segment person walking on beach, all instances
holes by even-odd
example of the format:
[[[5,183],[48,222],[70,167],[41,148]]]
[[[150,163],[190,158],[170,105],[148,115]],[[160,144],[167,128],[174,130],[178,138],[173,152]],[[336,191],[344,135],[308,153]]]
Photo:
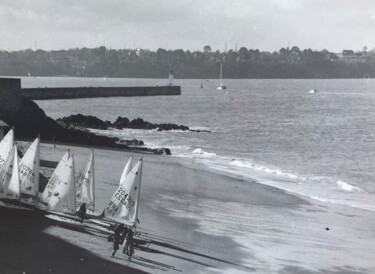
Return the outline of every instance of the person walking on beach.
[[[81,218],[81,222],[82,224],[86,216],[86,203],[83,203],[80,207],[77,214],[79,218],[80,217]]]
[[[129,259],[131,258],[134,252],[133,239],[133,230],[129,230],[126,236],[124,248],[123,253],[127,252],[125,253],[127,254]]]
[[[120,234],[117,234],[115,233],[113,244],[113,248],[114,250],[112,254],[112,258],[113,256],[114,258],[115,254],[119,248],[120,238]]]
[[[124,230],[124,224],[120,224],[119,226],[118,224],[114,231],[115,232],[115,236],[119,236],[120,237]]]

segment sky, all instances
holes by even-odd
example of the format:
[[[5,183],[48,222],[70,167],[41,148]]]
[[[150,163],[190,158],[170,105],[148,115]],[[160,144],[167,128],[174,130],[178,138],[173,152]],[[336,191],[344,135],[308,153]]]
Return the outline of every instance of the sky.
[[[326,49],[330,51],[340,52],[344,49],[362,50],[365,45],[369,50],[375,48],[375,1],[371,0],[131,0],[0,0],[0,49],[9,51],[27,49],[34,49],[54,50],[86,47],[90,48],[102,46],[115,49],[126,48],[141,48],[153,50],[160,48],[168,49],[203,50],[204,45],[209,45],[215,50],[225,51],[225,44],[228,50],[243,47],[265,51],[275,51],[281,48],[295,45],[302,49],[309,48],[316,50]]]

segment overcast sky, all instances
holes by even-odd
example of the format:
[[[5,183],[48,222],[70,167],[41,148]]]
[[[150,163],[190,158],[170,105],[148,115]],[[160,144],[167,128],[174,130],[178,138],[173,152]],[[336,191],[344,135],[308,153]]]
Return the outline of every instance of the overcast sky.
[[[375,48],[375,0],[131,0],[0,0],[0,49],[7,50],[32,49],[39,48],[47,50],[54,49],[66,49],[78,47],[97,47],[102,45],[113,48],[148,48],[154,50],[160,47],[167,49],[202,50],[204,45],[209,45],[214,49],[224,50],[226,42],[228,49],[233,48],[237,42],[238,48],[244,46],[248,48],[273,51],[284,47],[296,45],[301,48],[324,49],[339,52],[343,49],[361,50],[365,45],[370,49]]]

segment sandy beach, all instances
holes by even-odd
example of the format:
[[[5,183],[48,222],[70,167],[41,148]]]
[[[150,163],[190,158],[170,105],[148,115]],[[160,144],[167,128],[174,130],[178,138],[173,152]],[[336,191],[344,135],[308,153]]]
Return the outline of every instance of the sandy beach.
[[[87,222],[85,231],[77,231],[58,226],[43,217],[31,212],[16,212],[1,208],[2,224],[0,228],[0,273],[190,273],[375,273],[375,263],[373,259],[375,236],[375,213],[346,206],[325,203],[290,194],[275,188],[242,178],[218,174],[196,167],[193,162],[169,156],[135,155],[144,159],[139,215],[140,224],[136,231],[141,233],[136,238],[138,244],[133,258],[129,261],[120,251],[111,259],[112,244],[105,239],[108,233],[96,226]],[[131,153],[119,151],[95,149],[96,190],[97,212],[101,211],[117,187],[122,170]],[[68,147],[59,145],[55,149],[51,145],[41,144],[41,159],[58,161]],[[88,148],[70,147],[75,157],[77,173],[83,165],[91,152]]]

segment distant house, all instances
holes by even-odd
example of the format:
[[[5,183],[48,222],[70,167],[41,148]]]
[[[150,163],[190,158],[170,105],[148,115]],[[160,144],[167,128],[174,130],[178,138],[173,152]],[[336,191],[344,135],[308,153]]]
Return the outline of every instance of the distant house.
[[[356,52],[356,53],[352,50],[343,50],[342,53],[337,54],[338,58],[339,58],[338,60],[339,62],[350,63],[362,63],[366,62],[366,57],[365,57],[363,52]]]

